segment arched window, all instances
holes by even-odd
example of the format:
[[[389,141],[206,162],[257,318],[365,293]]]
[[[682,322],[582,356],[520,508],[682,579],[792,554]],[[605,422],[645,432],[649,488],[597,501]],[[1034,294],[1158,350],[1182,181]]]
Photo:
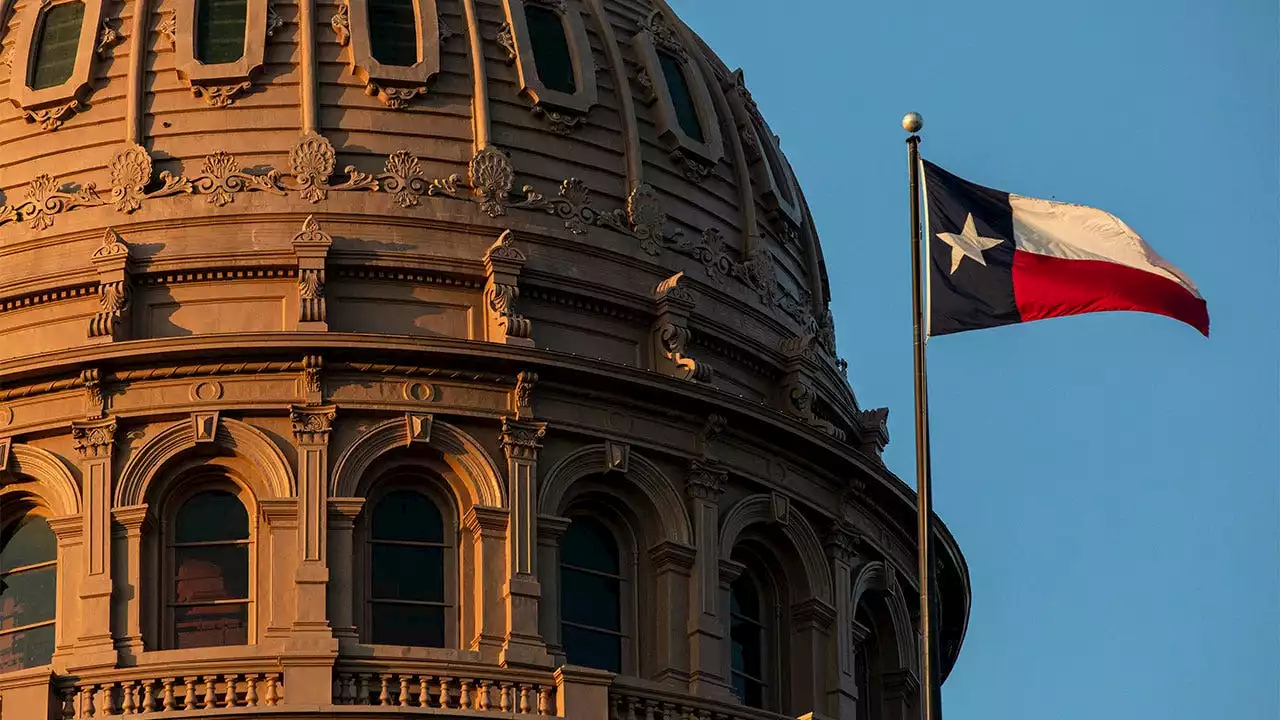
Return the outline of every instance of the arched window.
[[[0,673],[50,664],[55,642],[56,574],[57,546],[56,539],[45,518],[24,512],[0,530]]]
[[[567,662],[617,673],[622,671],[623,648],[622,599],[624,579],[618,544],[612,532],[599,522],[588,517],[573,518],[561,541],[560,559],[561,638]]]
[[[549,89],[568,94],[576,93],[575,71],[568,38],[562,17],[559,12],[536,2],[525,2],[524,6],[527,25],[539,79]]]
[[[407,646],[446,647],[450,636],[451,605],[447,582],[452,545],[441,509],[431,498],[414,490],[394,489],[376,500],[371,517],[368,538],[368,552],[370,572],[368,612],[368,638],[370,643]]]
[[[768,627],[766,620],[766,607],[761,590],[752,577],[744,573],[733,582],[730,589],[730,608],[731,676],[733,692],[745,705],[765,709],[768,695],[767,672]]]
[[[248,512],[239,496],[227,490],[204,490],[186,499],[175,514],[170,539],[170,557],[173,581],[169,602],[174,649],[247,644],[249,637],[251,598],[250,592],[251,580],[250,564],[252,539]]]
[[[659,49],[658,56],[677,120],[684,133],[690,138],[698,142],[705,142],[705,138],[692,92],[681,61],[668,51]]]
[[[197,4],[195,56],[198,61],[207,65],[236,62],[244,56],[248,15],[247,0],[196,0]]]
[[[59,86],[68,81],[74,72],[86,6],[81,2],[69,2],[50,6],[41,13],[33,52],[28,74],[28,85],[33,91]]]
[[[414,0],[369,0],[368,5],[370,28],[371,51],[375,60],[385,65],[407,67],[416,64],[419,59],[417,16],[414,6]]]

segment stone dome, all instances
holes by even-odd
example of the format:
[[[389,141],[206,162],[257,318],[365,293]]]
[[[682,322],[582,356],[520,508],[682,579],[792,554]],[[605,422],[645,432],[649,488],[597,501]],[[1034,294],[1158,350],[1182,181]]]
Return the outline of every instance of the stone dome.
[[[769,524],[794,541],[790,556],[827,585],[802,592],[818,625],[855,624],[849,598],[833,597],[828,542],[868,591],[886,594],[901,647],[913,649],[914,497],[883,465],[887,409],[860,409],[838,358],[822,251],[802,190],[738,70],[729,70],[661,0],[247,0],[234,23],[238,52],[212,62],[219,18],[179,0],[0,0],[0,473],[51,486],[64,511],[140,522],[128,508],[163,506],[162,478],[176,456],[204,443],[271,471],[248,493],[299,504],[297,564],[326,569],[329,586],[300,570],[296,598],[334,592],[344,576],[315,544],[366,485],[338,478],[345,468],[378,466],[360,441],[380,431],[408,448],[431,445],[443,474],[478,475],[504,456],[496,485],[459,494],[456,522],[475,507],[534,514],[501,523],[507,538],[565,510],[574,491],[556,472],[622,473],[683,517],[710,467],[717,468],[713,521]],[[459,613],[456,645],[481,660],[541,667],[561,649],[535,628],[490,628],[486,605],[511,601],[496,594]],[[939,524],[944,667],[954,663],[969,615],[968,577],[959,548]],[[127,666],[165,644],[161,610],[116,608],[112,662]],[[642,643],[630,673],[699,690],[696,639],[688,652]],[[66,587],[112,582],[109,555],[141,552],[86,519],[83,532],[108,533],[85,545],[93,572]],[[696,517],[664,535],[665,553],[707,553]],[[260,642],[306,631],[299,606],[248,632]],[[58,642],[57,672],[104,648],[68,631]],[[828,712],[794,686],[770,702],[783,713]],[[344,648],[364,640],[351,618],[328,618],[326,630]],[[526,498],[520,448],[533,449],[538,494]],[[505,555],[512,577],[533,571],[520,565],[528,536]],[[729,682],[719,668],[710,674],[712,690]],[[913,671],[906,649],[895,670]]]

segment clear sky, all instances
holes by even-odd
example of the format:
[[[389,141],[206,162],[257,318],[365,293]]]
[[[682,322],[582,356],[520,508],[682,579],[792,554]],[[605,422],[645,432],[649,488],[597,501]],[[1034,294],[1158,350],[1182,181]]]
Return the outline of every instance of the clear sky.
[[[1280,19],[1277,0],[873,1],[851,0],[673,0],[673,7],[732,67],[743,66],[748,85],[795,167],[823,240],[841,351],[862,407],[891,407],[889,466],[913,484],[907,165],[900,117],[910,109],[924,114],[923,155],[971,181],[1012,192],[1102,207],[1118,215],[1196,282],[1209,303],[1212,338],[1163,317],[1124,313],[1094,314],[942,337],[929,343],[935,505],[964,550],[972,576],[973,608],[964,648],[943,693],[947,720],[1272,720],[1280,717],[1280,129]]]

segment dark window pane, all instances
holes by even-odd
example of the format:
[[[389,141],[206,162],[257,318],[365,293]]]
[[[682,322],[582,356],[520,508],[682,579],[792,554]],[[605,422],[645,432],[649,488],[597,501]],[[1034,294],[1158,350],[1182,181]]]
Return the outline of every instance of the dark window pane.
[[[56,539],[46,520],[38,516],[28,515],[5,528],[3,535],[0,539],[0,573],[12,569],[56,560],[57,556]]]
[[[35,46],[34,60],[31,65],[28,86],[36,90],[58,86],[66,82],[74,72],[85,6],[79,2],[54,5],[42,13],[39,32]]]
[[[175,542],[179,543],[242,540],[249,538],[249,517],[243,504],[233,493],[218,490],[199,493],[185,502],[177,514],[175,534]]]
[[[238,61],[244,53],[247,19],[247,0],[197,0],[197,10],[196,59],[205,64],[218,64]]]
[[[229,599],[248,599],[248,545],[216,545],[212,546],[182,547],[175,549],[176,574],[175,601],[179,603],[202,602]]]
[[[414,7],[414,0],[368,0],[369,30],[373,58],[382,64],[396,66],[412,66],[419,61],[418,45],[419,33],[417,25],[417,14]]]
[[[732,669],[756,677],[761,677],[763,665],[762,631],[760,627],[735,618],[731,620]]]
[[[444,543],[444,525],[442,515],[436,504],[423,494],[406,490],[399,490],[390,493],[378,502],[372,518],[372,537],[377,540],[388,540]]]
[[[388,603],[373,603],[372,610],[371,642],[375,644],[385,644],[406,646],[445,647],[445,608],[436,606],[400,605]]]
[[[747,706],[764,709],[764,686],[760,683],[735,673],[732,679],[733,693]]]
[[[658,53],[663,72],[678,122],[685,134],[695,141],[705,142],[696,105],[684,72],[683,64],[674,56],[664,51]]]
[[[547,88],[566,93],[574,93],[576,88],[574,68],[565,30],[560,14],[554,10],[526,1],[525,8],[526,19],[538,76]]]
[[[174,607],[175,629],[175,647],[179,649],[247,644],[248,634],[248,603]]]
[[[620,631],[620,581],[615,578],[608,578],[563,567],[562,573],[561,604],[562,618],[566,621],[608,630]]]
[[[55,644],[55,628],[52,624],[45,626],[11,634],[0,636],[0,673],[50,664]]]
[[[372,548],[372,598],[377,599],[392,599],[443,602],[445,593],[444,548],[374,544]]]
[[[562,539],[561,546],[561,560],[562,564],[588,569],[615,575],[620,574],[620,565],[618,547],[611,532],[599,523],[588,518],[574,518]]]
[[[567,660],[571,664],[580,665],[618,673],[621,672],[621,637],[571,626],[562,626],[562,640]]]
[[[53,620],[55,616],[56,602],[56,567],[49,566],[43,568],[25,571],[5,576],[0,581],[0,630],[28,625]]]
[[[759,622],[761,619],[759,594],[755,586],[747,576],[743,575],[734,581],[731,587],[731,615],[736,615]]]

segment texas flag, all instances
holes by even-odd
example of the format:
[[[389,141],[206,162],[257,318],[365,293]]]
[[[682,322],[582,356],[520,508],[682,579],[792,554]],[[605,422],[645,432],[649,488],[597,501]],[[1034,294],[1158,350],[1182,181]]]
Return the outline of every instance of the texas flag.
[[[927,241],[929,249],[929,335],[933,336],[1053,317],[1103,311],[1129,310],[1160,314],[1185,322],[1207,336],[1209,331],[1208,306],[1188,277],[1161,257],[1124,223],[1109,213],[1094,208],[1015,195],[970,183],[924,160]]]

